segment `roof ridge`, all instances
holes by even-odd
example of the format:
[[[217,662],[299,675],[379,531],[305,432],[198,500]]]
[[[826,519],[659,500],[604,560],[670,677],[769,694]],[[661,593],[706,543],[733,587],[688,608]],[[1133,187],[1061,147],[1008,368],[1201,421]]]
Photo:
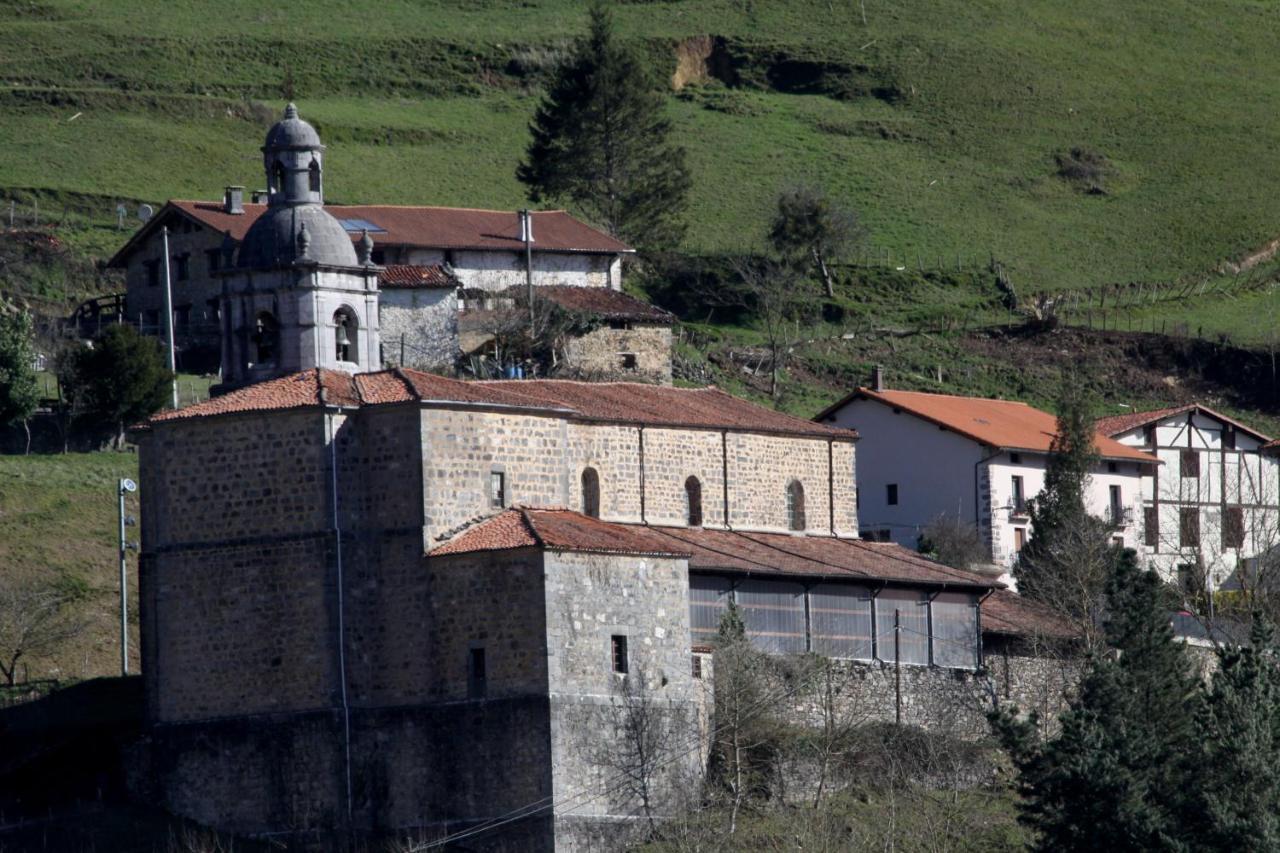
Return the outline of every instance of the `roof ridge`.
[[[540,548],[546,548],[546,544],[544,540],[538,532],[529,515],[529,510],[522,506],[514,508],[518,513],[525,527],[533,538],[536,544]]]
[[[883,395],[890,393],[913,394],[935,397],[942,397],[973,401],[1004,403],[1022,406],[1040,411],[1044,411],[1022,400],[1013,400],[998,398],[924,391],[901,389],[883,389],[879,391],[860,385],[857,390],[873,394]]]

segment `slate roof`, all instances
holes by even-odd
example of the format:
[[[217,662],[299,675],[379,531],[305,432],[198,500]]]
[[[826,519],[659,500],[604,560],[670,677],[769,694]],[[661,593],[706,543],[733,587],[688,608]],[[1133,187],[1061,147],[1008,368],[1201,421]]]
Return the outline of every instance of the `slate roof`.
[[[892,390],[877,391],[866,388],[859,389],[817,415],[814,420],[823,420],[854,399],[870,399],[915,415],[985,445],[1002,449],[1047,453],[1058,428],[1055,416],[1022,402],[919,392]],[[1109,436],[1098,434],[1095,442],[1097,450],[1104,459],[1158,464],[1153,455],[1119,443]]]
[[[466,530],[431,551],[431,556],[506,550],[529,547],[588,553],[655,555],[688,558],[689,569],[761,576],[804,578],[828,578],[987,590],[997,587],[998,583],[981,575],[952,568],[930,560],[896,544],[826,536],[642,525],[606,522],[567,509],[518,507],[502,512]]]
[[[517,212],[444,207],[377,205],[345,205],[325,204],[324,209],[339,220],[365,220],[383,230],[370,232],[376,246],[408,246],[424,248],[523,251]],[[562,210],[533,211],[534,252],[606,254],[634,253],[632,248]],[[109,262],[109,266],[123,266],[134,247],[170,213],[176,211],[221,234],[229,231],[236,242],[242,241],[252,225],[268,209],[266,204],[243,204],[243,214],[227,214],[221,201],[171,200],[118,251]],[[349,232],[353,243],[361,238],[359,229]]]
[[[460,286],[460,282],[448,270],[444,265],[387,265],[379,271],[379,287],[386,289],[453,289]]]
[[[547,285],[535,287],[535,297],[545,299],[568,311],[586,314],[606,320],[629,321],[670,324],[675,321],[674,315],[656,306],[646,303],[627,294],[605,287],[591,287],[556,285]]]
[[[320,368],[248,386],[180,409],[160,412],[150,418],[147,424],[229,414],[317,407],[325,404],[353,407],[414,402],[445,405],[474,405],[558,412],[573,420],[652,426],[722,429],[823,438],[848,441],[856,439],[856,432],[813,423],[742,400],[712,387],[692,389],[624,382],[596,383],[561,380],[462,381],[406,368],[354,375]]]
[[[1096,422],[1097,431],[1112,438],[1132,430],[1177,415],[1190,412],[1199,412],[1209,417],[1231,425],[1240,431],[1250,435],[1265,443],[1271,441],[1270,437],[1244,424],[1205,406],[1193,403],[1180,406],[1140,412],[1134,412],[1101,418]]]

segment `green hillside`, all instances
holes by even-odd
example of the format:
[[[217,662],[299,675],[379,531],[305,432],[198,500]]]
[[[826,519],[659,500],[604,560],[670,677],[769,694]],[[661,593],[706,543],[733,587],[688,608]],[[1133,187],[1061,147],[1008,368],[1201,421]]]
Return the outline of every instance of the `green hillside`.
[[[669,108],[691,156],[696,181],[688,250],[734,250],[759,241],[773,194],[789,182],[819,182],[864,212],[876,247],[913,263],[1000,258],[1022,290],[1056,289],[1196,274],[1265,244],[1280,232],[1280,201],[1270,164],[1280,146],[1280,56],[1273,48],[1278,12],[1270,3],[1230,0],[1154,2],[955,0],[737,2],[678,0],[619,4],[616,18],[624,35],[644,42],[665,75],[675,72],[683,38],[718,36],[711,77],[672,94]],[[316,122],[330,147],[328,186],[334,200],[513,207],[524,197],[513,176],[541,75],[583,23],[582,4],[561,0],[352,3],[317,0],[277,8],[243,0],[209,4],[139,0],[35,0],[5,3],[0,35],[0,189],[38,190],[53,210],[72,193],[99,197],[108,219],[117,198],[216,197],[224,183],[260,184],[257,148],[262,130],[281,104],[282,81],[291,74],[303,114]],[[1079,145],[1101,153],[1113,164],[1105,194],[1091,194],[1057,176],[1055,156]],[[115,229],[103,229],[80,240],[98,253],[119,244]],[[703,66],[687,61],[682,71],[696,79]]]

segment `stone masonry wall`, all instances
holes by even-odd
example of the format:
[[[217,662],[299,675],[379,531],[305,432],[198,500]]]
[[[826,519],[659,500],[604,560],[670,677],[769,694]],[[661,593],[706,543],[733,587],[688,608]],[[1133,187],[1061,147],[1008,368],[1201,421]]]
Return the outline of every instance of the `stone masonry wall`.
[[[689,745],[683,757],[655,772],[653,810],[658,815],[672,813],[676,793],[688,789],[699,774],[699,688],[692,677],[689,647],[687,560],[682,559],[549,553],[545,555],[547,656],[552,719],[553,794],[558,802],[579,796],[556,810],[556,850],[563,851],[591,850],[614,829],[626,833],[643,814],[636,793],[620,782],[628,770],[625,729],[627,714],[647,714],[661,733],[664,750],[679,742]],[[617,634],[627,639],[628,672],[625,676],[613,672],[611,638]]]
[[[565,361],[562,372],[587,378],[653,382],[670,385],[672,380],[671,329],[669,325],[651,325],[625,329],[618,329],[602,326],[566,342],[564,349]],[[623,355],[635,356],[635,368],[627,369],[623,365]]]
[[[793,479],[802,483],[805,499],[806,531],[831,531],[830,478],[835,476],[835,446],[821,439],[803,439],[746,433],[731,433],[727,436],[730,503],[730,524],[734,527],[761,527],[784,531],[790,529],[786,512],[786,489]],[[853,495],[836,492],[836,531],[856,533],[856,512]],[[848,460],[846,471],[852,467],[852,451],[839,454]],[[842,477],[841,485],[846,491],[851,482]]]
[[[651,524],[687,525],[687,504],[685,482],[692,475],[701,482],[703,527],[724,527],[724,462],[721,432],[647,428],[644,432],[645,455],[644,460],[646,518]]]
[[[639,446],[640,429],[626,426],[568,423],[565,428],[568,441],[567,463],[571,466],[567,480],[568,490],[567,507],[579,511],[583,510],[582,489],[582,472],[589,467],[594,468],[599,476],[601,517],[613,521],[636,523],[641,521]]]
[[[379,293],[378,308],[384,365],[403,366],[426,370],[452,368],[460,353],[458,330],[458,301],[456,291],[451,289],[383,288]]]

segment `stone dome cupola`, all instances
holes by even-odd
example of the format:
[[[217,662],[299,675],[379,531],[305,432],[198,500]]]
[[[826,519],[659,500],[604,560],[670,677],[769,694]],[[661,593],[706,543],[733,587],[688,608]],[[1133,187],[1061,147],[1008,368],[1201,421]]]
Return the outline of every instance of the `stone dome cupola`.
[[[291,102],[286,108],[282,119],[269,129],[262,149],[268,189],[268,205],[323,203],[322,178],[324,148],[314,127],[299,117],[296,106]]]

